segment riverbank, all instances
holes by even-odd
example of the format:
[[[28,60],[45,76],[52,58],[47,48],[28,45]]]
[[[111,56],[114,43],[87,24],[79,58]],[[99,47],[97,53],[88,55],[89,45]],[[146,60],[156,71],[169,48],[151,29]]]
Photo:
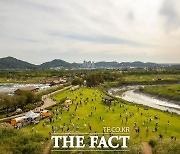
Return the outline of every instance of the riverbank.
[[[154,97],[156,97],[163,100],[164,99],[171,101],[174,101],[174,103],[178,103],[179,102],[180,104],[180,84],[173,84],[169,85],[159,85],[145,86],[140,88],[139,91],[140,92],[148,94]]]
[[[180,108],[179,104],[174,104],[176,103],[165,100],[161,100],[157,98],[151,97],[153,96],[148,95],[138,92],[137,92],[140,86],[141,88],[141,85],[137,86],[138,85],[134,86],[125,86],[117,88],[112,88],[108,90],[108,93],[115,96],[116,97],[120,98],[133,103],[136,104],[140,104],[154,108],[165,111],[173,112],[179,114],[180,116]],[[119,95],[118,93],[119,91]]]
[[[145,96],[151,97],[155,99],[162,100],[160,101],[172,102],[174,104],[180,105],[180,102],[179,101],[167,98],[164,97],[157,94],[153,94],[145,91],[142,91],[138,89],[139,90],[135,90],[134,92],[140,94],[147,95]]]
[[[39,84],[35,83],[37,84],[32,84],[18,83],[0,83],[0,93],[2,93],[13,94],[15,90],[16,91],[18,89],[22,88],[31,87],[38,88],[39,91],[44,90],[50,88],[50,85],[48,84]]]

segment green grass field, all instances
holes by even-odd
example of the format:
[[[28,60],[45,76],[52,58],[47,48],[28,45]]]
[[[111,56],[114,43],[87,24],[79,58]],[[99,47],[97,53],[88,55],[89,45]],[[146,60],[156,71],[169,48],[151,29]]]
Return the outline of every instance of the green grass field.
[[[101,96],[104,95],[102,92],[95,88],[81,88],[73,92],[67,90],[55,95],[54,99],[58,102],[66,97],[70,99],[74,99],[74,103],[70,106],[69,111],[63,109],[61,115],[61,106],[59,105],[53,108],[52,110],[54,114],[53,117],[54,122],[50,123],[48,118],[40,121],[40,123],[34,126],[26,126],[28,127],[23,128],[24,131],[31,132],[33,127],[36,132],[41,133],[45,137],[49,137],[49,132],[52,132],[52,126],[56,128],[56,133],[62,133],[62,129],[59,128],[65,124],[63,131],[65,133],[69,126],[70,132],[91,133],[89,132],[95,133],[94,132],[102,133],[103,127],[124,127],[122,126],[130,127],[130,134],[131,140],[135,143],[140,143],[140,141],[147,141],[153,138],[158,138],[160,132],[164,138],[170,139],[171,136],[176,136],[176,138],[180,138],[180,119],[178,115],[173,115],[166,113],[153,109],[146,110],[142,107],[138,107],[133,105],[127,104],[122,104],[121,102],[117,102],[111,106],[109,111],[107,106],[102,102]],[[138,136],[134,129],[134,122],[137,122],[137,127],[140,127],[140,132]],[[158,122],[157,132],[153,132],[156,122]],[[84,102],[88,96],[90,102],[84,103]],[[150,127],[148,133],[146,133],[146,126]],[[75,112],[75,107],[77,103],[79,104],[77,109]],[[154,115],[158,115],[158,119],[154,119]],[[102,122],[99,117],[102,116],[104,120]],[[92,128],[91,132],[89,129],[88,123]],[[126,124],[126,115],[128,117],[128,121]],[[79,129],[75,129],[78,123]],[[73,127],[71,123],[72,122],[76,125]],[[80,105],[80,100],[82,101],[82,105]],[[152,121],[150,121],[150,117],[152,117]],[[120,105],[125,105],[121,108]],[[73,119],[72,114],[75,114]],[[145,125],[142,124],[145,120]],[[120,119],[120,112],[122,116]],[[88,116],[92,113],[92,116]],[[171,123],[168,125],[168,121]],[[96,110],[93,108],[96,107]],[[45,123],[45,126],[42,125]]]
[[[168,75],[164,74],[153,74],[149,75],[126,75],[124,78],[125,82],[133,83],[134,82],[154,82],[159,80],[157,79],[161,79],[163,81],[178,81],[180,79],[180,75],[174,75],[166,74]]]
[[[151,94],[160,96],[160,97],[169,99],[176,100],[180,101],[180,84],[171,84],[173,85],[169,85],[153,86],[146,86],[142,89],[143,91]]]

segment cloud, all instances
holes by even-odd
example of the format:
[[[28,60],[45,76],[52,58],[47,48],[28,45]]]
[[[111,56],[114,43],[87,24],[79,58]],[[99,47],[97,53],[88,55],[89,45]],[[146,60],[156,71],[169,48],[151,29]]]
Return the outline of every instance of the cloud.
[[[179,8],[180,4],[179,0],[164,0],[162,7],[160,11],[160,14],[164,16],[165,20],[165,25],[167,29],[175,29],[180,27],[180,13]]]
[[[35,63],[39,63],[56,58],[80,62],[88,57],[89,60],[109,60],[126,61],[131,60],[153,61],[155,60],[161,62],[179,62],[180,58],[178,52],[180,48],[179,41],[180,37],[179,22],[179,10],[178,8],[179,0],[129,0],[60,0],[7,0],[0,0],[0,56],[14,56]],[[170,58],[169,53],[174,54],[174,58]],[[166,34],[168,29],[171,33]],[[163,59],[157,57],[164,57]]]
[[[67,34],[66,32],[66,34],[55,32],[51,33],[49,35],[57,37],[61,37],[66,39],[76,41],[89,42],[93,43],[108,44],[117,44],[130,46],[137,47],[150,47],[150,45],[141,43],[128,40],[114,37],[110,36],[100,35],[92,35],[94,36],[90,35],[89,36],[85,35],[77,34],[70,33],[72,34]]]
[[[132,11],[130,11],[127,16],[128,19],[130,20],[134,20],[135,19],[134,15]]]

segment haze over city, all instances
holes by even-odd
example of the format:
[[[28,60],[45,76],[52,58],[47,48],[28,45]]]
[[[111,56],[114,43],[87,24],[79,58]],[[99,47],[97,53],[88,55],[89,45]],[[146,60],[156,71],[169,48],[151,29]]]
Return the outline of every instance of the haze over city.
[[[83,60],[102,61],[116,61],[120,62],[125,61],[139,61],[165,63],[180,63],[180,46],[179,42],[180,38],[180,0],[94,0],[24,0],[0,0],[0,57],[12,56],[21,59],[37,64],[50,60],[57,59],[62,59],[71,62],[83,62]]]

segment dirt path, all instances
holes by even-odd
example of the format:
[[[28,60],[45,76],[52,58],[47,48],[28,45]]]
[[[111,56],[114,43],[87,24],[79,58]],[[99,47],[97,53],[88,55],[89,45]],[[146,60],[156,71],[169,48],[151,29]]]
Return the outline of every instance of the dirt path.
[[[49,94],[45,95],[42,96],[42,101],[45,103],[40,107],[38,107],[34,109],[35,112],[39,112],[42,108],[43,109],[47,108],[56,104],[57,103],[50,98],[48,98],[48,97],[53,95],[64,90],[71,88],[73,86],[69,86],[67,87],[66,87],[62,89],[56,91]]]
[[[41,98],[44,103],[43,105],[34,109],[33,111],[37,112],[41,110],[39,109],[45,109],[56,104],[56,102],[49,98],[48,97],[62,91],[70,88],[71,87],[73,86],[69,86],[67,87],[66,87],[62,89],[56,91],[46,95],[43,95],[42,98]],[[24,112],[26,113],[23,113],[9,117],[0,119],[0,121],[8,120],[11,119],[16,118],[22,116],[23,116],[28,112]]]
[[[146,154],[152,154],[152,148],[149,144],[148,142],[142,142],[143,149],[143,153]]]
[[[52,140],[50,140],[47,145],[43,153],[44,154],[50,154],[51,144],[52,144]]]

